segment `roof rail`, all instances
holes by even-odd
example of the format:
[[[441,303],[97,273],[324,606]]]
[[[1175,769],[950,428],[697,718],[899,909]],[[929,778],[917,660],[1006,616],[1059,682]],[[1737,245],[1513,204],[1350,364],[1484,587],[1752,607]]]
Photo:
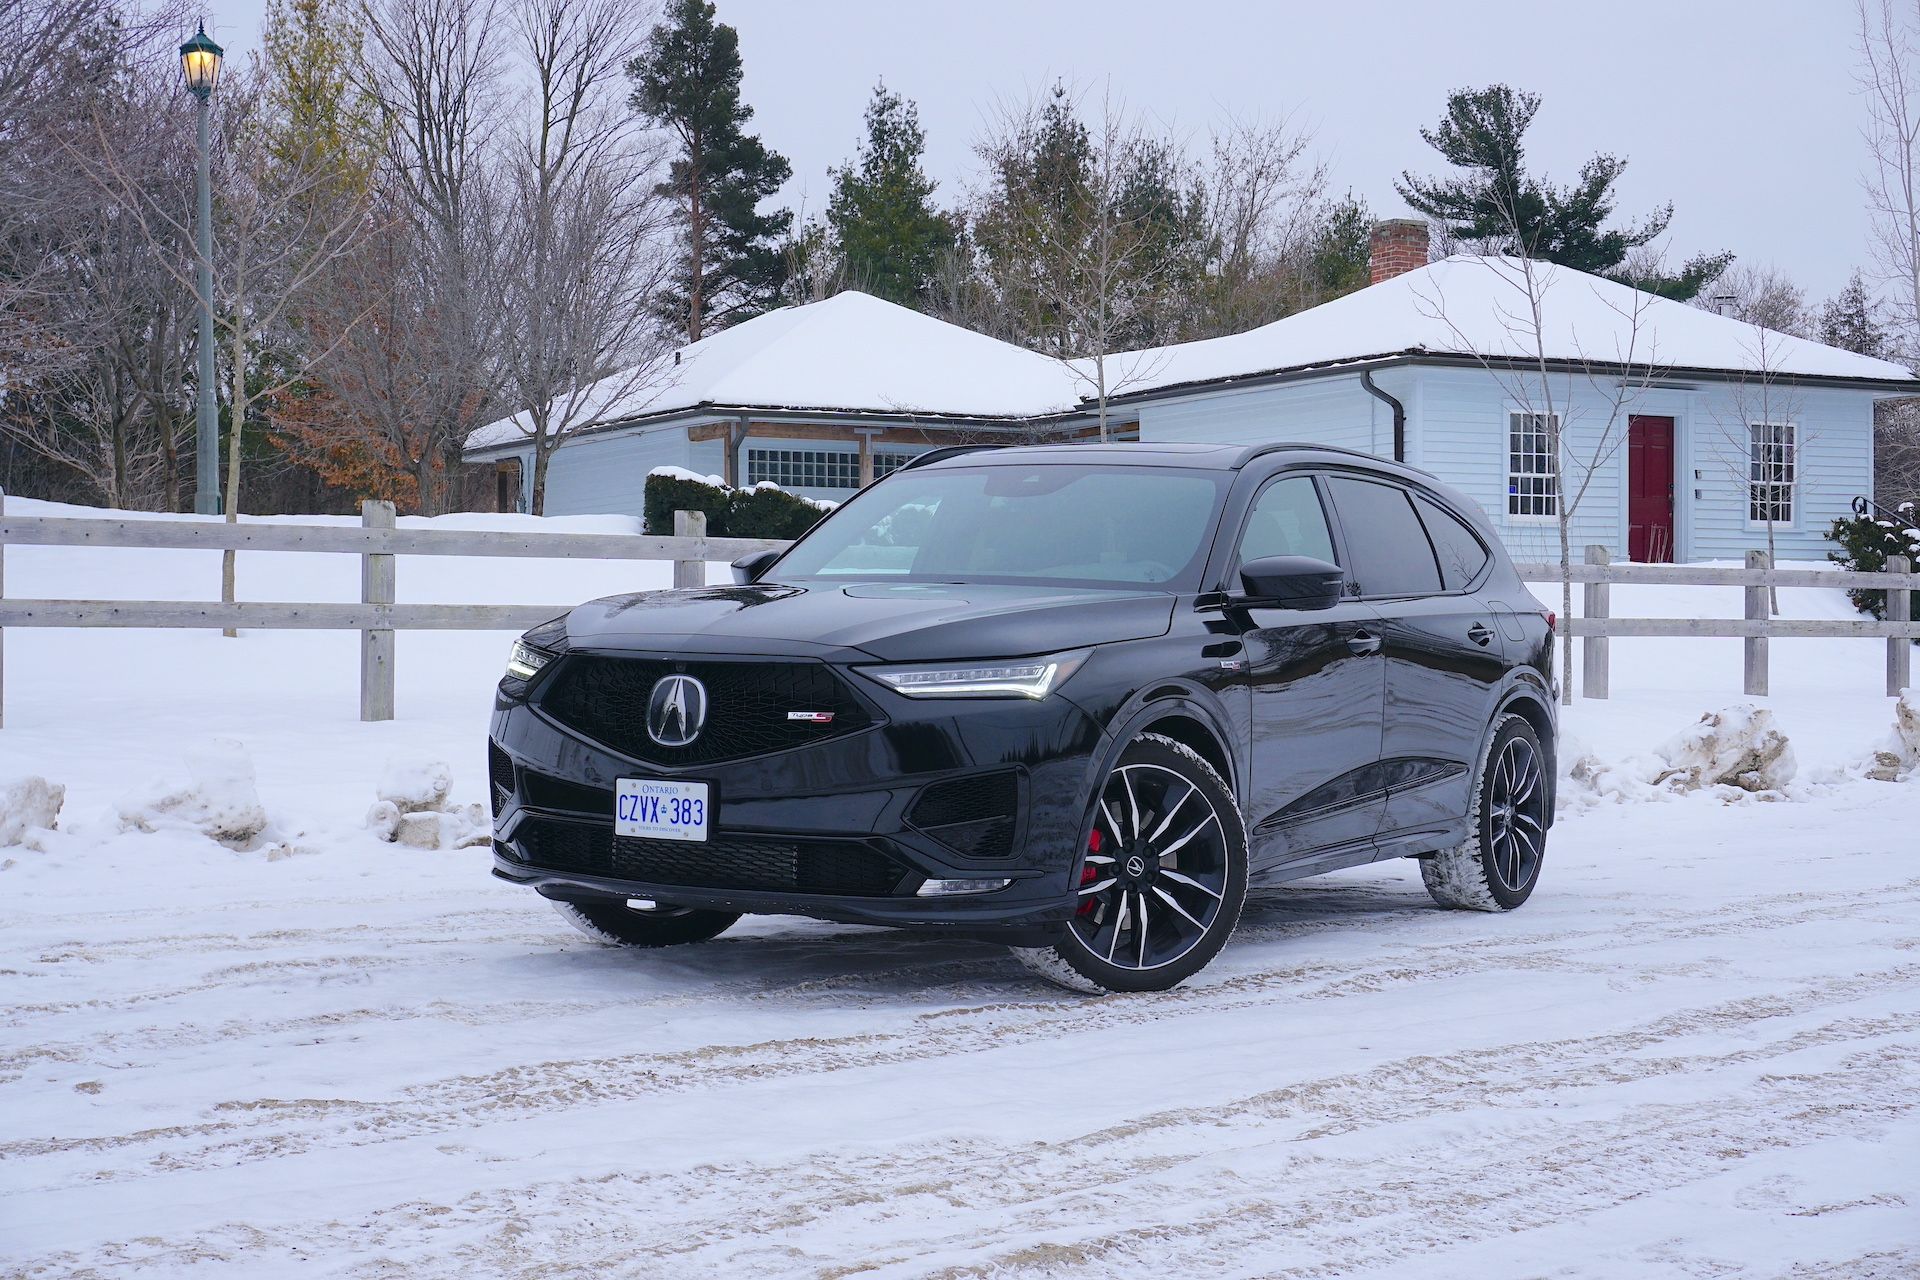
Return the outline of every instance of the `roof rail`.
[[[1382,457],[1377,454],[1343,447],[1299,441],[1291,442],[1272,442],[1250,447],[1241,457],[1238,465],[1243,466],[1261,456],[1281,451],[1306,450],[1347,455],[1377,463],[1386,462],[1394,464],[1397,460]]]
[[[985,450],[993,450],[1006,447],[998,444],[968,444],[942,447],[930,450],[917,455],[894,470],[905,471],[949,458]]]

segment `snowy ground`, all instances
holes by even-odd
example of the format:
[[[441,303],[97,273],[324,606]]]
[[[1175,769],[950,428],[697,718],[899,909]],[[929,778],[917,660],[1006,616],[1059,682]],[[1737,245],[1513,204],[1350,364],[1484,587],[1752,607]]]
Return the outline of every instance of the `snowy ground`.
[[[1696,795],[1627,805],[1570,793],[1535,900],[1503,918],[1433,910],[1410,863],[1306,881],[1251,905],[1237,938],[1206,973],[1171,995],[1087,1000],[1040,987],[994,948],[786,919],[749,921],[707,946],[643,955],[600,948],[573,934],[534,896],[490,881],[483,849],[420,852],[378,842],[361,824],[386,760],[434,755],[453,765],[455,801],[482,800],[485,715],[505,636],[402,635],[398,722],[358,725],[354,640],[343,635],[10,631],[0,781],[35,772],[69,788],[59,835],[0,852],[0,1274],[31,1276],[1052,1276],[1914,1276],[1920,1256],[1920,783],[1869,783],[1856,769],[1891,726],[1877,642],[1776,641],[1771,709],[1799,755],[1800,778],[1777,800]],[[1605,763],[1629,762],[1707,710],[1740,701],[1738,641],[1614,641],[1614,700],[1576,706],[1567,733]],[[235,853],[189,830],[121,831],[121,802],[179,786],[184,753],[217,736],[244,742],[271,825],[256,852]],[[217,584],[217,555],[9,549],[9,595],[209,597]],[[403,560],[400,599],[560,601],[661,581],[666,566]],[[243,598],[351,599],[358,581],[352,558],[243,555]],[[1614,588],[1614,614],[1739,614],[1739,592]],[[1844,616],[1839,593],[1783,592],[1790,615]]]

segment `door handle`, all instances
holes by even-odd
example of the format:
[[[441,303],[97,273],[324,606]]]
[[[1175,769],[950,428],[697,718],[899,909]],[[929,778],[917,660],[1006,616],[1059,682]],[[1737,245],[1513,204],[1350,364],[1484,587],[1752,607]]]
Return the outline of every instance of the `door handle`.
[[[1476,622],[1468,629],[1467,636],[1475,643],[1483,647],[1489,645],[1495,633],[1483,623]]]
[[[1356,656],[1365,656],[1379,653],[1382,646],[1381,638],[1363,630],[1356,632],[1348,639],[1347,646],[1350,652]]]

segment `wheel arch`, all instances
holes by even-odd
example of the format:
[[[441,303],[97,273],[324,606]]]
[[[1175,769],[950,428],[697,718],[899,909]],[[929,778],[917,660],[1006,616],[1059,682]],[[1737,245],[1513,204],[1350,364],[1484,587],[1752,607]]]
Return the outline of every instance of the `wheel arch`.
[[[1523,687],[1512,691],[1501,701],[1486,729],[1489,737],[1500,719],[1506,714],[1516,714],[1526,720],[1534,732],[1546,757],[1543,772],[1547,790],[1546,825],[1552,827],[1557,798],[1557,740],[1556,719],[1551,709],[1529,690]]]

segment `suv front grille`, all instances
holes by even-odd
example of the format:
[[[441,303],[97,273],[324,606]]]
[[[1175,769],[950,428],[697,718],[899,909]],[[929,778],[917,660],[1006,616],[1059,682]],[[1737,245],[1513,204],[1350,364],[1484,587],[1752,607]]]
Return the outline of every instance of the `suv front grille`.
[[[607,825],[534,818],[523,822],[515,838],[529,863],[536,866],[668,886],[879,897],[897,892],[907,869],[877,849],[857,841],[834,840],[802,841],[742,836],[717,838],[704,842],[665,841],[614,836]]]
[[[1016,829],[1019,781],[1012,770],[933,783],[921,791],[908,814],[908,822],[969,859],[1010,856]]]
[[[826,664],[816,661],[692,661],[576,654],[565,657],[539,697],[541,708],[564,725],[626,756],[660,765],[681,766],[728,760],[798,747],[856,731],[873,723],[864,706]],[[685,747],[665,747],[653,741],[646,728],[647,707],[656,681],[675,672],[695,676],[708,691],[708,718],[698,737]],[[830,716],[825,722],[789,719],[797,711]]]

